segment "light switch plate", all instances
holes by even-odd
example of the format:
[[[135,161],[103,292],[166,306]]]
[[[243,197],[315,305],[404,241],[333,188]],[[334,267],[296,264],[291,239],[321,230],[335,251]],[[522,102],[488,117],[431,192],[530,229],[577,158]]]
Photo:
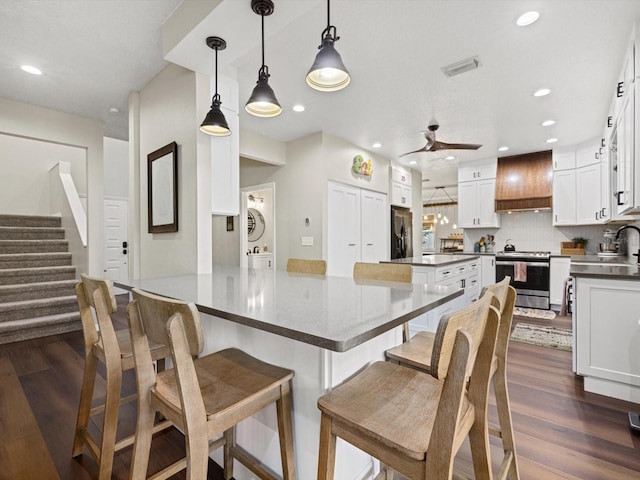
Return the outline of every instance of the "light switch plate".
[[[301,245],[304,246],[313,246],[314,237],[310,237],[302,236],[301,239]]]

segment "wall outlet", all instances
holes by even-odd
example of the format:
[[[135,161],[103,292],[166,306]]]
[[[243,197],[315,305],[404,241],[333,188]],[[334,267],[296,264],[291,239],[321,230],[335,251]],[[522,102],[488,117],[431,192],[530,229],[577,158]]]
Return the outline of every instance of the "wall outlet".
[[[314,237],[310,237],[302,236],[301,239],[301,245],[304,246],[313,246],[314,242]]]

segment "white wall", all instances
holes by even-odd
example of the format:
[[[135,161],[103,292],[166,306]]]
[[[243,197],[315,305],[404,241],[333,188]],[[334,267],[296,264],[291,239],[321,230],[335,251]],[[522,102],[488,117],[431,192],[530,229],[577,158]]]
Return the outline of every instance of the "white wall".
[[[112,197],[125,199],[129,197],[129,142],[104,136],[103,150],[104,162],[104,193],[105,197]]]
[[[81,117],[6,99],[0,97],[0,133],[17,136],[84,149],[86,153],[85,187],[87,196],[88,238],[87,256],[88,260],[88,274],[99,275],[103,272],[103,186],[104,178],[103,155],[103,126],[100,122]],[[0,165],[5,161],[0,153]]]
[[[139,183],[140,215],[139,232],[140,242],[139,251],[140,267],[139,276],[143,278],[211,271],[211,236],[210,137],[200,133],[198,128],[201,110],[203,118],[209,101],[209,79],[175,65],[170,64],[139,92],[139,130],[140,174]],[[178,232],[148,234],[147,169],[147,155],[173,141],[178,144]],[[200,254],[203,250],[208,253],[204,259]],[[204,242],[206,248],[200,248]]]
[[[0,175],[0,209],[7,214],[48,215],[52,213],[49,207],[49,170],[61,161],[69,162],[71,169],[71,175],[76,186],[78,193],[81,197],[86,197],[86,149],[67,145],[63,145],[29,138],[0,134],[0,165],[2,165],[2,175]]]

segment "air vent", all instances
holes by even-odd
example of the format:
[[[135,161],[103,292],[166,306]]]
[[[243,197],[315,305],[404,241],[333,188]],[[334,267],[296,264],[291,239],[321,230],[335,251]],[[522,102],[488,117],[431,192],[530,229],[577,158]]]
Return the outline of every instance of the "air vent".
[[[443,73],[448,77],[452,77],[477,68],[481,65],[477,56],[476,56],[442,67]]]

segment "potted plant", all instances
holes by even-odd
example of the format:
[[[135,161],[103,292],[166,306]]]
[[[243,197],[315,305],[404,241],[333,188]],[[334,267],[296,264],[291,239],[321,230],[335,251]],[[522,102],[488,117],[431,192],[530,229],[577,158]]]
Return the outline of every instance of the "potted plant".
[[[577,236],[572,238],[572,242],[573,242],[575,247],[584,249],[588,243],[589,239],[583,237]]]

